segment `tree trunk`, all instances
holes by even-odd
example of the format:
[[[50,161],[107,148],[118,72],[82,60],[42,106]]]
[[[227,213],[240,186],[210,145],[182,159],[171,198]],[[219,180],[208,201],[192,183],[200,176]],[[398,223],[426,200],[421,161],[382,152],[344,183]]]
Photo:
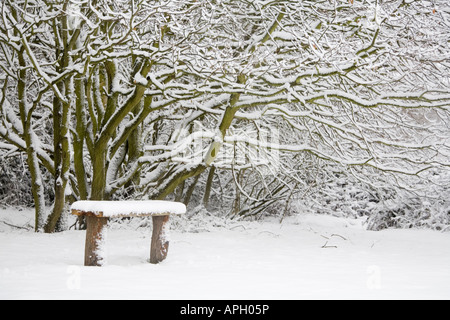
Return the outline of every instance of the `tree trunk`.
[[[106,180],[106,174],[107,170],[106,165],[106,151],[103,145],[96,144],[95,149],[93,156],[93,169],[92,167],[93,173],[93,178],[92,183],[90,200],[105,200]]]
[[[84,78],[75,78],[74,85],[75,83],[76,107],[75,113],[76,115],[76,134],[73,139],[74,159],[73,158],[75,174],[77,181],[79,200],[87,200],[88,195],[88,191],[86,177],[86,172],[84,164],[84,144],[86,127],[85,126],[85,113],[84,115],[85,106],[84,106],[86,99],[85,93]]]
[[[53,108],[54,162],[55,171],[54,184],[55,197],[53,211],[48,218],[44,230],[47,234],[57,231],[62,231],[66,228],[62,224],[65,205],[66,187],[68,182],[71,159],[70,160],[69,139],[69,121],[71,120],[70,113],[71,109],[69,97],[73,94],[72,89],[73,85],[71,80],[66,78],[64,81],[60,81],[56,85],[63,97],[54,96],[53,101]],[[56,55],[60,58],[57,69],[58,74],[64,72],[70,63],[70,59],[69,53],[71,49],[69,43],[69,37],[67,23],[67,16],[62,16],[60,21],[59,32],[62,41],[61,46],[56,48]]]
[[[213,180],[215,172],[215,167],[211,167],[209,172],[205,188],[204,198],[203,199],[203,204],[205,208],[206,209],[207,209],[211,191],[212,185]]]
[[[44,226],[45,206],[45,199],[43,182],[38,160],[36,154],[35,147],[31,143],[28,147],[28,141],[27,144],[27,162],[29,169],[31,177],[31,182],[32,184],[31,189],[33,197],[35,208],[35,232],[43,231],[42,230]]]
[[[17,89],[18,91],[19,109],[23,128],[23,134],[26,146],[27,162],[31,178],[31,189],[33,197],[35,209],[35,232],[42,230],[45,211],[45,203],[44,188],[39,163],[37,156],[35,141],[36,141],[32,127],[32,115],[27,104],[27,90],[26,83],[27,79],[26,62],[24,56],[24,50],[23,47],[19,53],[18,58],[21,69],[19,73]]]
[[[44,230],[47,233],[55,232],[64,210],[65,204],[66,186],[67,186],[70,163],[70,157],[68,133],[69,105],[60,101],[56,96],[53,101],[54,133],[54,161],[55,165],[54,188],[55,196],[53,210],[47,220]],[[64,87],[61,83],[59,87],[61,92],[64,92]]]
[[[194,178],[194,180],[188,188],[183,202],[187,207],[189,204],[193,193],[200,177],[200,174]]]

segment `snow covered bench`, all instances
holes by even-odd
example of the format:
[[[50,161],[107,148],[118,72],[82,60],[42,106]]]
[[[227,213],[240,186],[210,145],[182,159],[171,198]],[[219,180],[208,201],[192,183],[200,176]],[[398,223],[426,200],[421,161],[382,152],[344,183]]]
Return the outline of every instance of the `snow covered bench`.
[[[186,213],[186,208],[184,204],[176,202],[164,201],[153,201],[78,201],[72,204],[72,215],[85,216],[87,224],[85,251],[85,266],[101,266],[104,262],[104,258],[102,254],[106,239],[106,228],[109,218],[152,216],[153,224],[153,229],[150,252],[150,263],[156,264],[164,260],[167,256],[169,243],[165,226],[172,214],[178,215]]]

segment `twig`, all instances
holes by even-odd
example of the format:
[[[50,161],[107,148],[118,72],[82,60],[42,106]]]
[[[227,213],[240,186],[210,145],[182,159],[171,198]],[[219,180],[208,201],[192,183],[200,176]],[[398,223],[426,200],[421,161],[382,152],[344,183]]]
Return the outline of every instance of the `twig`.
[[[338,234],[332,234],[331,237],[333,236],[337,236],[343,239],[344,240],[348,240],[346,238]]]
[[[337,246],[327,246],[328,241],[326,241],[326,243],[321,247],[324,248],[337,248]]]
[[[274,237],[278,237],[281,235],[277,234],[276,234],[272,232],[265,230],[258,233],[258,235],[259,235],[263,233],[267,233],[273,235]]]
[[[1,222],[11,227],[13,227],[19,229],[23,229],[28,231],[32,228],[23,227],[10,224],[4,221],[0,221]]]
[[[228,229],[232,230],[239,227],[244,228],[242,229],[247,230],[245,226],[241,225],[238,225],[231,227]]]

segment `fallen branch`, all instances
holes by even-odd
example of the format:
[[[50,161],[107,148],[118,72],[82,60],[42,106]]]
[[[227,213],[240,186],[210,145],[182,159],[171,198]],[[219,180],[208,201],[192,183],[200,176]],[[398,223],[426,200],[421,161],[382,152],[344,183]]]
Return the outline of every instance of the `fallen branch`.
[[[348,240],[346,238],[338,234],[332,234],[331,237],[336,236],[342,238],[344,240]]]
[[[23,229],[28,231],[32,229],[33,228],[28,227],[30,228],[18,226],[8,223],[4,221],[0,221],[1,222],[11,227],[19,229]]]
[[[328,241],[326,241],[326,243],[320,248],[337,248],[337,246],[327,246]]]

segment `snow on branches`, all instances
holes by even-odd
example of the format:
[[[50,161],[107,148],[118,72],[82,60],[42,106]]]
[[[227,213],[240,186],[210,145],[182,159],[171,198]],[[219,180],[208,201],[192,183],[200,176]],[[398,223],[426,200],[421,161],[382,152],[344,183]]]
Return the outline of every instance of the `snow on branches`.
[[[206,185],[205,198],[210,197],[210,188],[230,186],[234,196],[231,212],[242,213],[279,200],[286,201],[307,188],[304,163],[314,159],[353,168],[365,167],[397,175],[419,176],[423,171],[448,166],[448,113],[450,99],[449,58],[450,13],[446,1],[360,0],[295,1],[227,0],[194,1],[160,0],[156,1],[122,0],[118,1],[100,0],[17,1],[5,0],[0,5],[0,81],[3,86],[0,109],[0,150],[7,155],[26,152],[33,181],[40,182],[40,171],[45,170],[54,176],[55,202],[53,211],[45,225],[47,231],[55,230],[66,200],[85,199],[102,200],[117,197],[164,198],[170,196],[189,202],[198,183]],[[35,201],[46,207],[41,190],[34,190]]]

